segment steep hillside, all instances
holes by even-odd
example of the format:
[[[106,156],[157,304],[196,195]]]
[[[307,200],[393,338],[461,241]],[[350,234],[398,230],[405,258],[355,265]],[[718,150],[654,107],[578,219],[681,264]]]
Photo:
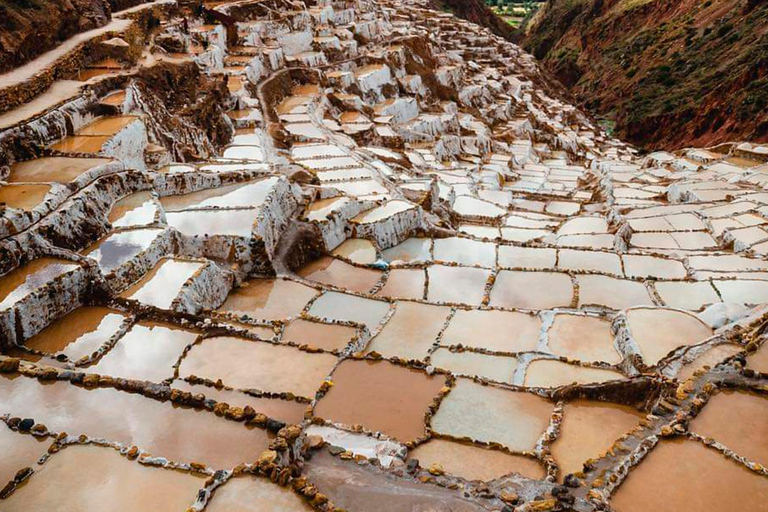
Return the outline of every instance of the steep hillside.
[[[484,0],[430,0],[431,7],[436,10],[441,10],[451,12],[457,16],[487,28],[497,35],[505,38],[509,40],[514,40],[516,36],[516,31],[507,23],[494,13],[486,4]]]
[[[41,54],[53,48],[75,34],[104,25],[111,19],[111,6],[107,0],[1,0],[0,5],[0,72],[4,72],[24,64]]]
[[[733,139],[768,140],[768,1],[756,0],[549,0],[527,27],[523,45],[545,64],[572,92],[577,99],[595,114],[615,122],[618,135],[647,148],[676,148],[693,145],[707,145]]]
[[[148,0],[0,0],[0,74],[22,65],[57,46],[75,34],[103,26],[111,20],[111,14],[143,3]]]

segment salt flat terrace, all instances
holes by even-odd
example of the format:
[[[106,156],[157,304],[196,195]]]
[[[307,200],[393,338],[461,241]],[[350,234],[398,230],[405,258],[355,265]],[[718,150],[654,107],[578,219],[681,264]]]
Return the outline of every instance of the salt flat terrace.
[[[5,114],[25,119],[0,134],[0,149],[10,165],[0,168],[0,451],[0,510],[75,510],[108,504],[108,510],[279,511],[678,511],[766,510],[767,497],[768,353],[763,347],[768,294],[768,147],[742,142],[647,156],[607,134],[578,109],[564,102],[529,54],[474,25],[416,2],[206,1],[207,16],[169,1],[143,37],[141,62],[107,64],[102,85],[67,91],[66,98]],[[140,69],[162,62],[159,69],[189,66],[224,92],[203,124],[187,111],[175,116],[152,91]],[[206,125],[224,126],[227,138],[214,138]],[[66,55],[74,40],[44,59]],[[85,61],[82,71],[102,68]]]

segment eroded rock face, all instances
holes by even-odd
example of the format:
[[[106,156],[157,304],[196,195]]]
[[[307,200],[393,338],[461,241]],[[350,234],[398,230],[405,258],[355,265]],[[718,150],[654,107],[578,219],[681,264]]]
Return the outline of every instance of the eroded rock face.
[[[14,455],[0,470],[0,509],[21,510],[58,503],[79,504],[157,486],[136,502],[120,498],[127,510],[185,506],[192,510],[454,510],[587,511],[634,506],[652,492],[658,509],[691,499],[721,509],[743,489],[758,504],[767,480],[758,428],[765,423],[765,349],[761,348],[768,296],[768,198],[763,191],[768,148],[754,142],[644,156],[605,133],[561,96],[529,54],[473,24],[417,3],[385,0],[308,5],[280,2],[148,3],[123,12],[106,58],[80,62],[77,51],[63,53],[81,82],[58,81],[40,95],[36,78],[21,83],[36,100],[0,117],[0,174],[0,452]],[[703,470],[717,497],[703,499],[689,480]],[[77,482],[68,479],[84,463],[90,467]]]

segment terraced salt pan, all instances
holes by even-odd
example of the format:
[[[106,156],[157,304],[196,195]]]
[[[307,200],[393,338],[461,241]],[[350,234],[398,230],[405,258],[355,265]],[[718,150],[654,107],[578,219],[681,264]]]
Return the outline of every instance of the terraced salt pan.
[[[372,196],[376,195],[383,196],[388,193],[388,189],[375,180],[357,180],[353,181],[346,181],[323,184],[322,187],[336,190],[354,197],[362,198],[366,196]]]
[[[46,157],[13,164],[7,180],[10,183],[18,182],[35,183],[43,183],[56,182],[65,183],[73,181],[79,176],[95,167],[106,165],[114,161],[109,159],[89,158]]]
[[[685,267],[681,262],[652,256],[624,254],[622,257],[625,276],[633,278],[648,278],[675,279],[682,279],[686,277],[687,273]]]
[[[335,356],[328,354],[313,354],[291,347],[232,337],[214,337],[205,339],[193,347],[185,356],[180,365],[179,372],[182,377],[193,375],[216,381],[219,377],[229,386],[239,389],[252,389],[276,393],[290,392],[303,397],[312,398],[324,379],[329,375],[337,360]],[[285,368],[291,368],[295,371],[288,372]]]
[[[146,322],[141,322],[132,326],[128,332],[120,338],[117,344],[94,365],[89,367],[88,371],[114,377],[160,382],[173,377],[174,371],[173,367],[181,356],[185,347],[193,343],[198,338],[198,333],[182,329],[172,325]]]
[[[523,313],[492,310],[458,310],[453,317],[441,340],[443,345],[459,345],[501,352],[519,352],[532,351],[536,349],[541,329],[541,321],[534,316]]]
[[[300,160],[322,158],[348,157],[348,155],[341,147],[329,144],[296,144],[291,150],[291,156],[296,160]]]
[[[138,117],[134,116],[115,116],[111,117],[104,117],[97,119],[87,126],[77,131],[79,136],[110,136],[114,135],[132,123],[138,120]]]
[[[663,440],[639,466],[635,467],[615,493],[611,501],[612,508],[618,512],[644,512],[650,510],[661,512],[675,512],[681,510],[696,510],[702,512],[717,512],[737,508],[745,510],[761,510],[768,497],[768,480],[696,441],[682,440]]]
[[[733,356],[742,351],[742,347],[736,345],[722,344],[711,348],[686,365],[677,373],[676,378],[681,381],[687,380],[698,370],[706,366],[712,368],[726,359]]]
[[[485,267],[495,267],[496,263],[496,245],[491,243],[477,241],[464,238],[453,237],[451,238],[435,239],[434,244],[433,252],[435,261],[451,262],[468,265],[477,265]]]
[[[227,147],[222,153],[222,159],[243,160],[247,160],[260,162],[265,160],[264,150],[259,146],[247,145],[238,146]]]
[[[621,276],[623,275],[621,260],[618,255],[605,252],[581,250],[563,249],[558,252],[558,268],[562,270],[583,271],[596,271]]]
[[[444,348],[438,348],[431,356],[430,365],[448,370],[454,374],[472,377],[476,376],[504,383],[511,383],[513,374],[517,365],[517,361],[515,357],[496,356],[467,351],[454,351]]]
[[[282,279],[254,279],[243,286],[233,289],[218,311],[240,315],[248,315],[253,318],[261,320],[278,320],[298,315],[309,301],[319,294],[316,290],[296,282]]]
[[[486,509],[464,497],[460,493],[437,486],[425,486],[413,481],[382,474],[354,464],[349,464],[323,450],[313,456],[306,466],[308,479],[314,483],[322,493],[328,496],[336,506],[349,510],[364,510],[368,512],[393,512],[407,510],[428,510],[438,504],[453,512],[482,512]]]
[[[248,476],[240,476],[232,479],[217,489],[206,507],[207,512],[229,512],[235,510],[242,512],[308,512],[313,510],[308,503],[288,488],[283,487],[264,478]]]
[[[332,255],[340,256],[362,265],[371,264],[377,260],[376,249],[369,240],[353,238],[345,241],[333,251]]]
[[[0,186],[0,203],[4,203],[7,207],[26,211],[30,211],[42,203],[47,194],[51,189],[50,185],[9,184]]]
[[[421,359],[425,358],[443,327],[450,312],[450,308],[411,302],[397,302],[395,306],[395,312],[378,334],[369,344],[367,348],[367,352],[376,352],[386,357],[396,356],[406,359]]]
[[[336,292],[326,292],[314,302],[308,313],[322,319],[326,319],[353,322],[364,325],[371,331],[375,331],[390,309],[389,303]]]
[[[749,460],[763,464],[768,464],[768,446],[765,441],[768,430],[768,401],[762,396],[745,392],[723,390],[710,398],[708,403],[695,419],[690,423],[690,430],[702,436],[712,438]]]
[[[518,455],[509,454],[500,450],[489,449],[484,447],[441,439],[434,439],[420,445],[410,452],[408,458],[418,460],[421,467],[428,468],[434,464],[438,464],[449,474],[461,477],[469,480],[490,481],[512,473],[516,473],[532,479],[539,479],[544,477],[544,469],[533,459]]]
[[[676,282],[658,282],[654,284],[655,288],[665,305],[675,308],[694,310],[699,310],[705,306],[711,304],[721,302],[720,298],[712,285],[708,282]]]
[[[233,468],[237,463],[255,460],[269,443],[265,431],[246,427],[242,424],[222,419],[206,411],[174,407],[168,402],[161,402],[146,398],[141,395],[117,391],[111,388],[84,389],[64,381],[56,381],[44,385],[35,379],[20,376],[13,378],[0,376],[0,390],[4,397],[3,412],[24,418],[32,418],[44,424],[53,432],[66,432],[74,437],[81,434],[137,446],[150,452],[155,456],[162,456],[178,462],[199,462],[223,469]]]
[[[120,312],[106,308],[84,306],[55,321],[38,334],[27,340],[24,344],[28,348],[52,355],[65,354],[72,362],[90,355],[110,339],[127,319],[126,315]]]
[[[284,125],[286,131],[301,141],[322,141],[327,139],[325,133],[318,127],[311,123],[289,123]]]
[[[548,346],[555,354],[582,361],[601,361],[611,363],[620,363],[621,357],[614,347],[611,325],[609,321],[587,316],[560,314],[555,316],[552,326],[548,329]]]
[[[494,204],[468,196],[463,195],[457,197],[452,206],[453,209],[459,216],[494,219],[498,219],[506,213],[506,210]]]
[[[489,270],[476,268],[433,265],[427,269],[429,282],[427,294],[427,301],[434,302],[457,303],[478,306],[482,304],[486,284],[491,274]]]
[[[557,235],[566,235],[588,233],[607,233],[608,227],[606,220],[600,217],[578,217],[576,218],[570,219],[563,223],[557,231]]]
[[[31,435],[14,432],[4,424],[0,426],[0,448],[3,454],[3,460],[0,464],[0,486],[5,487],[6,484],[13,480],[17,472],[25,468],[29,468],[38,469],[37,462],[46,452],[52,441],[48,438],[38,438]]]
[[[461,224],[459,227],[459,232],[467,234],[473,237],[493,240],[501,238],[500,230],[496,227],[467,224]]]
[[[16,269],[0,278],[0,310],[4,310],[12,306],[19,301],[27,297],[33,292],[60,276],[79,268],[77,264],[64,260],[44,257],[32,261]]]
[[[540,359],[531,362],[526,370],[525,385],[530,387],[553,388],[573,384],[599,383],[622,379],[624,375],[616,371],[604,369],[580,366],[566,363],[557,360]]]
[[[537,440],[545,431],[549,423],[553,405],[541,397],[528,393],[511,391],[488,386],[483,386],[472,381],[460,378],[456,382],[455,386],[443,400],[436,414],[432,417],[431,426],[436,432],[457,437],[468,437],[476,441],[491,442],[498,442],[510,449],[516,451],[533,450]]]
[[[174,301],[179,295],[183,286],[193,275],[204,267],[205,263],[194,261],[187,261],[165,258],[139,281],[121,293],[121,297],[137,301],[163,309],[169,309]]]
[[[370,431],[380,431],[402,442],[407,442],[422,437],[425,433],[424,416],[429,405],[444,385],[444,378],[437,376],[429,376],[419,371],[395,365],[385,361],[365,361],[345,360],[335,370],[332,377],[334,385],[315,407],[314,416],[350,426],[360,424]]]
[[[570,277],[566,274],[545,272],[500,271],[491,292],[491,306],[532,309],[549,309],[557,307],[566,307],[570,305],[573,299],[573,287]]]
[[[262,204],[278,180],[275,176],[254,182],[209,189],[178,196],[169,196],[161,198],[161,203],[167,212],[207,208],[232,208],[237,207],[241,208],[256,207]]]
[[[613,309],[624,309],[636,306],[654,306],[653,301],[644,284],[640,282],[625,280],[599,275],[580,275],[576,278],[579,285],[579,306],[592,305],[603,306]]]
[[[164,230],[156,228],[138,229],[114,233],[104,238],[85,251],[84,255],[95,260],[104,274],[108,274],[149,248],[153,242]]]
[[[498,264],[500,267],[513,268],[522,268],[534,270],[545,270],[554,268],[557,260],[557,250],[548,248],[520,247],[505,245],[498,246]]]
[[[327,219],[331,213],[339,211],[342,207],[350,202],[350,199],[346,197],[336,197],[332,198],[324,199],[312,202],[307,208],[306,217],[308,221],[321,221]]]
[[[109,509],[127,512],[138,512],[146,510],[183,510],[194,502],[197,490],[204,486],[206,478],[198,475],[148,466],[130,460],[109,447],[85,446],[70,446],[54,456],[32,477],[26,485],[16,490],[4,504],[4,510],[10,512],[34,510],[69,510],[103,508],[106,502]],[[77,479],[73,482],[72,473],[77,472]]]
[[[747,357],[747,366],[755,371],[768,374],[768,351],[764,343],[756,352],[752,354]]]
[[[764,302],[768,302],[768,282],[762,281],[741,279],[743,280],[718,280],[713,282],[724,302],[729,303],[738,303],[754,305],[760,304]]]
[[[607,451],[616,440],[638,425],[645,416],[635,409],[622,405],[578,399],[566,404],[563,411],[563,417],[558,438],[551,446],[551,451],[560,468],[559,481],[562,481],[565,475],[582,471],[583,463],[591,458],[596,458]]]
[[[432,240],[425,238],[410,238],[397,245],[382,251],[383,257],[392,263],[403,262],[410,263],[427,262],[432,260],[431,254]]]
[[[341,325],[313,322],[301,319],[297,319],[290,322],[284,329],[281,340],[286,343],[291,342],[300,345],[306,345],[327,350],[343,350],[352,340],[357,332],[356,328]]]
[[[501,227],[501,233],[502,239],[509,242],[523,243],[533,241],[549,235],[551,231],[538,229],[522,229],[506,227]]]
[[[682,346],[700,343],[714,334],[710,328],[695,316],[684,312],[661,308],[635,308],[627,311],[628,326],[633,338],[640,348],[646,365],[652,366],[656,364],[671,351]]]
[[[146,225],[154,222],[159,209],[150,192],[144,191],[133,194],[115,202],[109,214],[108,219],[111,224],[115,227],[125,227]]]
[[[349,264],[341,260],[329,257],[323,257],[302,267],[297,273],[306,279],[320,283],[337,286],[350,291],[361,292],[368,292],[377,284],[381,277],[381,272],[371,269],[357,267]]]
[[[392,269],[389,274],[386,283],[376,294],[381,296],[386,297],[409,299],[424,299],[425,271],[421,269]]]
[[[244,210],[226,210],[222,211],[206,210],[195,210],[179,212],[170,212],[166,214],[166,219],[169,226],[177,230],[183,235],[191,237],[220,236],[234,236],[248,238],[253,237],[253,231],[259,215],[259,211],[254,209]]]
[[[100,153],[102,149],[113,136],[112,135],[90,136],[82,136],[76,135],[67,137],[50,147],[51,150],[58,151],[64,153],[75,153],[96,154]]]
[[[415,205],[406,201],[392,200],[383,205],[361,214],[352,221],[359,224],[365,224],[379,222],[402,212],[415,208]]]

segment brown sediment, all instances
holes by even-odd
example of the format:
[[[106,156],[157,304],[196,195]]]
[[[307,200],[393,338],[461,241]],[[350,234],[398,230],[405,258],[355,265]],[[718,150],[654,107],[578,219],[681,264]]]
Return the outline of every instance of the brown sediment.
[[[768,401],[764,396],[741,391],[731,391],[725,390],[711,397],[707,405],[690,424],[690,430],[704,437],[713,439],[747,459],[764,465],[768,463],[768,447],[764,441],[768,427],[766,420],[768,413]]]
[[[560,428],[560,435],[551,446],[551,452],[560,467],[559,481],[562,481],[565,475],[582,471],[583,463],[606,451],[614,441],[634,428],[645,415],[628,406],[603,402],[595,402],[584,400],[576,400],[566,404],[563,411],[563,418]]]
[[[544,469],[535,459],[520,455],[513,455],[500,450],[495,450],[469,444],[437,438],[421,444],[409,453],[409,458],[418,460],[421,467],[428,468],[434,464],[438,464],[448,473],[470,480],[479,480],[486,481],[493,480],[512,473],[516,473],[532,479],[539,479],[544,477]]]
[[[170,404],[149,400],[138,395],[107,388],[87,389],[74,386],[68,382],[56,381],[42,386],[36,379],[23,376],[12,378],[0,377],[0,386],[5,397],[5,410],[12,415],[35,420],[46,425],[50,431],[108,439],[128,445],[136,445],[156,456],[184,462],[200,462],[221,469],[231,468],[242,462],[253,460],[268,444],[267,434],[262,430],[219,418],[205,411],[174,407]]]
[[[242,476],[230,480],[217,490],[205,510],[213,512],[227,512],[235,509],[244,512],[304,512],[314,510],[295,493],[288,489],[272,484],[268,479],[248,476]]]
[[[0,188],[0,202],[11,208],[15,208],[28,211],[31,210],[40,204],[51,189],[50,185],[25,185],[18,184],[14,185],[6,185]]]
[[[319,400],[314,410],[314,415],[329,421],[350,426],[361,425],[369,431],[380,431],[402,442],[407,442],[422,437],[425,432],[424,418],[427,408],[444,384],[444,380],[438,376],[429,376],[422,372],[394,365],[384,361],[357,361],[349,360],[341,363],[335,370],[332,376],[333,385],[326,395]]]
[[[381,277],[381,273],[377,271],[369,269],[359,268],[334,258],[325,257],[315,261],[299,269],[297,274],[309,280],[325,284],[329,284],[355,292],[365,292],[369,291],[377,284]]]
[[[762,507],[768,495],[768,481],[701,444],[691,440],[679,439],[664,441],[652,451],[643,464],[633,471],[611,501],[612,508],[620,512],[655,510],[664,512],[690,508],[704,512],[726,510],[734,506],[757,510]]]
[[[181,509],[188,505],[205,478],[193,474],[148,467],[127,459],[111,448],[90,446],[73,446],[65,449],[47,462],[28,484],[14,492],[4,503],[4,510],[17,511],[33,509],[50,510],[61,507],[101,506],[100,503],[120,504],[123,510],[136,512],[156,507],[172,509]],[[77,468],[77,483],[73,485],[71,470]]]
[[[248,282],[246,286],[234,289],[219,309],[219,311],[241,315],[247,315],[254,318],[263,320],[282,319],[299,314],[308,302],[318,294],[315,290],[295,282],[282,279],[261,279]]]
[[[59,182],[64,183],[72,181],[85,172],[98,166],[107,164],[113,161],[108,159],[80,158],[48,157],[17,163],[12,166],[8,179],[9,183],[18,182]]]

